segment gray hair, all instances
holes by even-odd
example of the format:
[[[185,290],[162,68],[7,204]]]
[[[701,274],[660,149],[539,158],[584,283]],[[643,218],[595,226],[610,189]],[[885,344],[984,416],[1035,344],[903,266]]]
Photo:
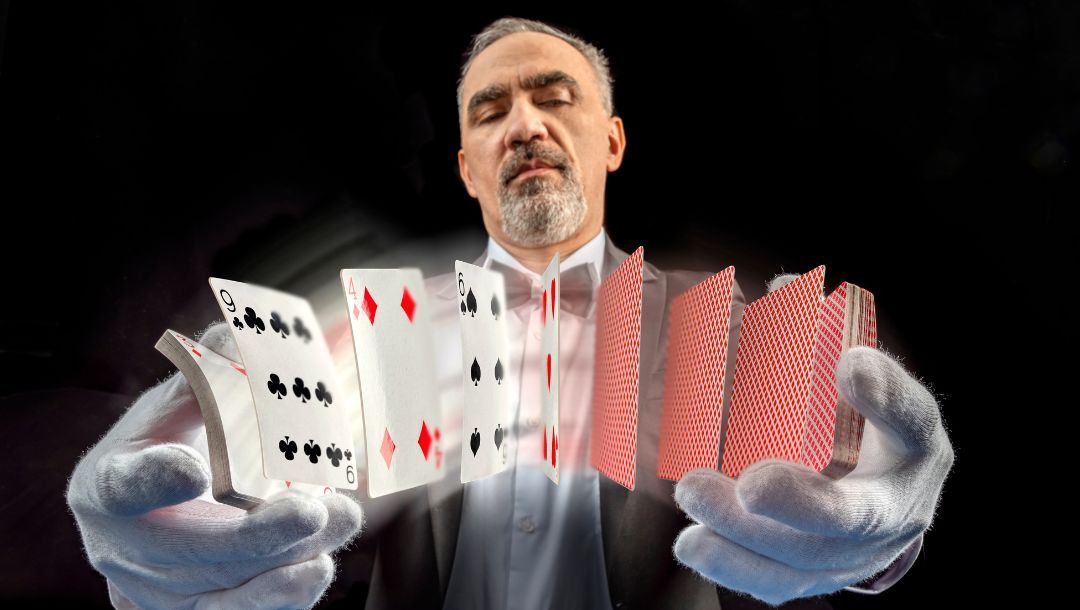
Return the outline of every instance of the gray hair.
[[[457,86],[458,115],[460,120],[463,102],[463,85],[465,76],[476,56],[489,46],[501,38],[510,34],[522,32],[537,32],[552,35],[568,43],[580,52],[592,65],[599,84],[603,107],[610,117],[614,115],[612,88],[612,79],[607,58],[600,49],[580,38],[539,21],[512,17],[505,17],[494,21],[473,37],[466,59],[461,68]]]

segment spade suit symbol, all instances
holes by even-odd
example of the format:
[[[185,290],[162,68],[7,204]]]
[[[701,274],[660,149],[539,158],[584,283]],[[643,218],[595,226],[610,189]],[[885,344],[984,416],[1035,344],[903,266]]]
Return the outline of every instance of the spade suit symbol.
[[[493,294],[491,302],[491,311],[494,318],[498,320],[501,313],[501,306],[496,295]]]
[[[474,431],[471,435],[470,443],[470,447],[475,457],[481,443],[481,436],[477,428],[474,428]]]
[[[477,301],[475,295],[470,287],[468,294],[466,298],[467,311],[474,317],[477,310]]]
[[[471,378],[474,382],[474,386],[477,386],[479,381],[481,378],[481,368],[476,358],[474,356],[474,361],[471,367]]]
[[[494,439],[497,450],[500,449],[503,438],[503,431],[500,424],[499,424],[494,434]]]

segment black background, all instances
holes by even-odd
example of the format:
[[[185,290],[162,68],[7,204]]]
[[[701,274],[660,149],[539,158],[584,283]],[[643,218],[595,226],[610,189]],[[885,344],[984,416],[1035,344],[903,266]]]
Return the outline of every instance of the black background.
[[[604,49],[611,60],[616,110],[627,125],[625,165],[608,179],[606,227],[617,245],[630,252],[639,244],[660,268],[737,269],[749,300],[761,295],[769,276],[826,265],[829,287],[844,279],[871,288],[877,299],[882,344],[937,395],[958,457],[921,557],[901,582],[881,596],[835,595],[828,600],[837,608],[901,607],[925,601],[1020,600],[1043,581],[1018,576],[1025,566],[1008,546],[1022,538],[1006,506],[1024,487],[1012,473],[1042,449],[1025,424],[1049,403],[1043,393],[1064,368],[1048,346],[1076,341],[1066,287],[1075,257],[1077,182],[1074,155],[1080,131],[1080,5],[1064,2],[727,2],[706,12],[657,9],[518,13],[571,29]],[[191,334],[220,316],[205,280],[209,275],[295,287],[335,280],[337,269],[315,255],[284,272],[266,271],[273,251],[307,248],[292,237],[302,230],[341,231],[347,252],[377,253],[401,239],[434,240],[452,233],[471,246],[459,258],[476,257],[485,243],[478,207],[457,179],[455,83],[468,38],[502,12],[428,14],[419,7],[397,14],[199,5],[112,7],[1,2],[0,76],[4,289],[0,327],[0,389],[7,468],[0,501],[5,551],[0,595],[10,599],[65,600],[107,606],[104,582],[86,563],[61,494],[74,463],[139,393],[172,369],[151,346],[166,326]]]

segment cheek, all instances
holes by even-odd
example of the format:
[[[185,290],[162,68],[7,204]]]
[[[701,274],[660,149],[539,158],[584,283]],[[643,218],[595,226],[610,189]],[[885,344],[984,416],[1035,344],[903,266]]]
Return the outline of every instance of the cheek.
[[[591,163],[602,162],[606,159],[608,145],[606,124],[595,120],[583,120],[580,124],[572,127],[575,131],[575,141],[578,142],[579,151],[584,160],[586,156]]]
[[[473,178],[479,190],[489,192],[493,192],[498,186],[499,164],[499,158],[498,153],[489,146],[485,148],[480,147],[476,148],[478,152],[474,157],[475,161],[472,165],[472,170]]]
[[[579,144],[578,153],[583,174],[583,179],[590,183],[605,176],[608,151],[606,132],[598,132],[594,130],[586,134],[578,140]]]

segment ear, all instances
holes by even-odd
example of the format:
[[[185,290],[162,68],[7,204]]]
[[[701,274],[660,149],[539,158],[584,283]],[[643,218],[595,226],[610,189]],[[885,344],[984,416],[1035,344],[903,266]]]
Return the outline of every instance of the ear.
[[[478,199],[477,191],[474,187],[469,171],[464,151],[463,149],[459,149],[457,157],[458,157],[459,167],[459,174],[464,184],[469,195],[475,199]]]
[[[608,155],[607,168],[610,173],[617,170],[621,165],[625,150],[626,144],[626,140],[622,118],[614,116],[609,119],[609,127],[607,136],[608,144]]]

